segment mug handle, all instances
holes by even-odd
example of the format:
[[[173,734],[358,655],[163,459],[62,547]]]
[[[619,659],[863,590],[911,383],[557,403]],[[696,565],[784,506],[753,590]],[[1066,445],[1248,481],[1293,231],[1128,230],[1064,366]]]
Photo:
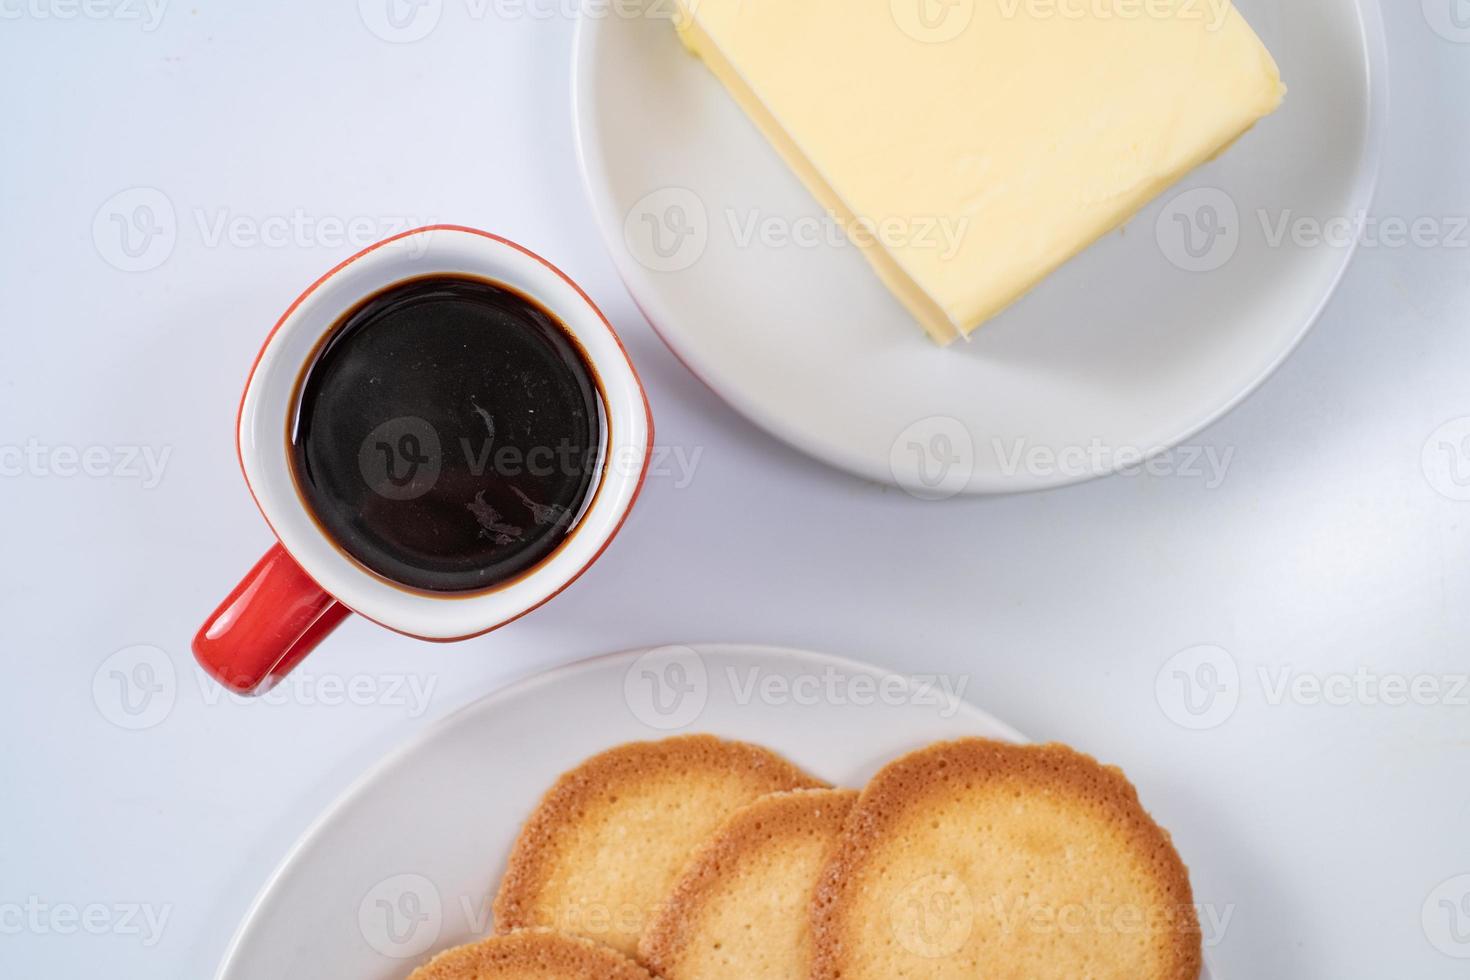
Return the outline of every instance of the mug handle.
[[[268,691],[352,612],[314,582],[279,542],[271,547],[207,620],[193,640],[192,648],[198,662],[213,678],[232,691],[243,694],[262,694]]]

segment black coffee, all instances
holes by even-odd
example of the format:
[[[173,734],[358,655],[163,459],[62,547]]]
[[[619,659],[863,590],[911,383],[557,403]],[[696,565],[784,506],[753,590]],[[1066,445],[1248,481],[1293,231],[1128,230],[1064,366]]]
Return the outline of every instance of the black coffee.
[[[361,302],[336,324],[299,383],[299,401],[290,436],[296,481],[302,496],[328,535],[363,566],[410,588],[439,592],[477,591],[505,582],[544,560],[572,532],[595,482],[604,420],[594,372],[560,320],[536,302],[507,287],[471,277],[430,276],[397,284]]]

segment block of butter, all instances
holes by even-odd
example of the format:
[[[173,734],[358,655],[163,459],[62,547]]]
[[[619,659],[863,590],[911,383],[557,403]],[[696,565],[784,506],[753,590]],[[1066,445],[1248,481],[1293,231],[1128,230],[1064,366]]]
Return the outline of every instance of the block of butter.
[[[1190,170],[1214,157],[1280,104],[1285,91],[1271,54],[1229,0],[680,0],[677,26],[685,44],[704,60],[822,204],[844,227],[883,280],[937,342],[948,343],[994,316],[1095,240],[1115,229]]]

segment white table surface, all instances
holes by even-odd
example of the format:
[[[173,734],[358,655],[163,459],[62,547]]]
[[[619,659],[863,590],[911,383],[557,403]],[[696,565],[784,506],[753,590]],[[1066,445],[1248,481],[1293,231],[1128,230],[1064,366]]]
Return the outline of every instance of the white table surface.
[[[1470,214],[1470,32],[1450,29],[1448,1],[1387,0],[1393,112],[1377,215],[1440,221],[1453,245],[1362,250],[1314,334],[1267,385],[1197,443],[1232,456],[1226,479],[1127,476],[1035,496],[926,503],[815,465],[750,426],[699,385],[654,337],[616,278],[583,206],[569,120],[570,0],[444,0],[440,25],[418,43],[390,44],[371,33],[354,0],[167,3],[155,24],[142,0],[0,0],[0,81],[6,94],[0,166],[0,508],[4,528],[0,596],[0,976],[208,977],[264,878],[316,814],[387,749],[508,680],[605,650],[687,640],[745,640],[808,647],[968,680],[967,697],[1036,738],[1064,740],[1125,767],[1190,864],[1199,899],[1230,918],[1213,951],[1224,978],[1453,978],[1470,971],[1470,864],[1470,501],[1470,453],[1453,458],[1439,427],[1470,414],[1470,248],[1454,217]],[[429,646],[351,621],[270,701],[224,698],[194,670],[187,644],[203,617],[271,540],[240,479],[231,439],[238,390],[267,328],[307,282],[355,249],[340,232],[355,217],[365,236],[435,219],[481,226],[526,243],[577,277],[622,332],[650,390],[662,445],[699,457],[692,481],[655,475],[632,519],[602,562],[552,605],[490,636],[454,646]],[[129,260],[108,217],[122,205],[172,210],[177,236]],[[1197,677],[1201,644],[1224,648],[1223,694],[1203,714],[1189,715],[1176,672]],[[142,715],[127,713],[117,681],[141,661],[162,688]],[[159,480],[126,464],[133,451],[168,455]],[[1395,704],[1400,678],[1431,704]],[[91,475],[65,475],[91,446]]]

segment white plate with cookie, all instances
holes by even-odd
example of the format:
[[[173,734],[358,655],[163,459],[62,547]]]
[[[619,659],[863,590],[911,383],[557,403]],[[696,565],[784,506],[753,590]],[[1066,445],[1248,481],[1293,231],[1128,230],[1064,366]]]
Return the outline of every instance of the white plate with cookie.
[[[1139,466],[1143,460],[1187,441],[1244,399],[1282,363],[1317,319],[1349,263],[1375,187],[1386,114],[1386,52],[1378,0],[1237,0],[1236,4],[1274,54],[1289,92],[1283,105],[1218,158],[1200,167],[964,340],[942,348],[929,340],[807,189],[706,66],[682,47],[671,23],[674,0],[649,0],[647,9],[622,3],[582,16],[575,44],[573,90],[578,148],[590,204],[621,277],[654,328],[687,366],[740,413],[804,452],[872,480],[894,483],[926,498],[1043,489]],[[979,9],[968,1],[935,10]],[[898,9],[928,0],[891,0]]]
[[[627,772],[630,759],[655,759],[688,783],[653,816],[671,830],[642,836],[640,847],[687,849],[689,842],[668,842],[689,821],[724,824],[711,810],[746,803],[730,799],[731,772],[746,772],[740,793],[793,792],[809,828],[831,827],[830,806],[852,807],[855,795],[824,792],[822,784],[858,789],[895,758],[941,741],[974,737],[1017,746],[1025,742],[1016,731],[964,701],[961,681],[937,677],[903,677],[855,662],[818,654],[756,646],[704,645],[628,652],[579,663],[513,685],[455,713],[379,765],[318,820],[273,875],[242,924],[217,974],[218,980],[277,980],[284,976],[402,980],[445,951],[514,927],[575,929],[634,954],[639,927],[615,901],[585,903],[561,918],[568,881],[621,880],[617,862],[632,850],[607,847],[586,835],[608,832],[587,800],[629,801],[632,792],[592,780],[601,795],[588,796],[589,773]],[[770,828],[786,818],[779,809],[730,822],[712,842],[679,893],[707,894],[710,872],[751,826]],[[649,949],[659,957],[677,948],[678,924],[663,923]],[[492,947],[460,958],[477,964],[505,954]],[[641,851],[629,866],[644,869],[659,858]],[[458,977],[451,956],[432,977]],[[946,941],[921,928],[915,941]]]

